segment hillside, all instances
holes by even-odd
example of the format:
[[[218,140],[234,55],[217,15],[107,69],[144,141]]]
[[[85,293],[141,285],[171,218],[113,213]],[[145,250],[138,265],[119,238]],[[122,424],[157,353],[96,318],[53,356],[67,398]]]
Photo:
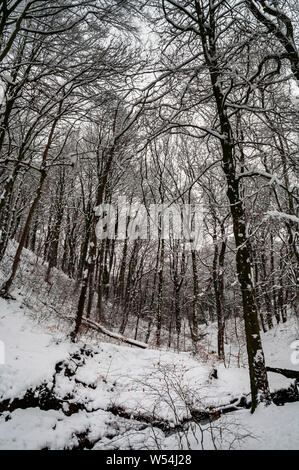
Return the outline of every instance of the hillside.
[[[96,337],[72,343],[63,334],[50,327],[43,327],[29,317],[30,312],[22,307],[22,296],[17,295],[17,300],[0,300],[0,337],[5,342],[5,364],[0,364],[0,449],[67,449],[82,448],[105,449],[229,449],[298,449],[299,422],[295,417],[299,411],[299,402],[287,403],[281,406],[262,407],[252,416],[250,410],[242,408],[242,400],[250,400],[248,371],[246,367],[225,367],[212,361],[205,363],[187,353],[176,353],[170,350],[138,349],[108,342]],[[290,322],[262,336],[267,364],[276,367],[290,367],[290,344],[296,336],[294,322]],[[271,392],[294,387],[294,381],[274,373],[269,373]],[[231,403],[238,410],[220,415],[217,410]],[[217,379],[211,376],[212,368],[217,368]],[[209,416],[207,410],[214,411]]]

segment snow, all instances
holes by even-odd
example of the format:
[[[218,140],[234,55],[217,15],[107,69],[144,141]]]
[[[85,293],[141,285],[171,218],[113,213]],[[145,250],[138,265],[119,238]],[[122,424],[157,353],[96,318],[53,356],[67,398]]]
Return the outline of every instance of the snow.
[[[81,411],[77,414],[67,417],[60,411],[51,410],[47,411],[43,411],[38,408],[29,408],[24,410],[20,409],[13,412],[10,419],[4,423],[0,423],[0,448],[9,450],[20,449],[25,450],[50,448],[54,450],[72,448],[78,444],[78,437],[75,435],[83,433],[92,426],[92,438],[99,439],[104,435],[107,427],[105,423],[107,414],[100,410],[94,413],[90,416],[85,412]]]
[[[187,437],[189,442],[188,448],[196,450],[204,449],[207,450],[215,449],[250,450],[298,450],[299,446],[299,420],[295,418],[298,416],[299,408],[298,403],[288,403],[281,407],[273,405],[266,407],[260,406],[253,415],[249,410],[244,410],[224,415],[219,419],[212,426],[208,425],[202,427],[203,433],[203,442],[198,442],[191,432],[181,438]],[[177,447],[178,436],[171,436],[163,442],[163,449],[171,449]]]
[[[267,448],[269,450],[298,450],[299,446],[299,420],[297,419],[299,410],[298,403],[286,403],[283,407],[279,407],[272,405],[269,407],[261,407],[252,415],[247,411],[241,411],[238,415],[238,423],[246,425],[249,431],[255,438],[251,437],[246,440],[246,449],[250,450],[255,449],[259,450]],[[244,444],[240,444],[240,448],[245,448]]]
[[[267,211],[266,215],[270,217],[276,217],[280,219],[286,219],[298,224],[299,222],[299,218],[294,215],[288,214],[283,212],[275,211]]]
[[[51,335],[38,331],[37,326],[26,317],[22,313],[18,307],[18,302],[8,302],[0,298],[0,338],[4,343],[6,362],[3,366],[0,366],[0,399],[3,400],[17,397],[21,398],[28,389],[35,386],[43,381],[51,381],[55,368],[56,363],[62,360],[73,349],[73,345],[66,343],[55,344],[55,341]]]
[[[191,420],[191,409],[201,410],[223,406],[242,395],[249,395],[250,389],[248,370],[245,365],[228,367],[215,362],[214,357],[205,363],[187,353],[178,353],[168,350],[138,349],[128,346],[90,340],[86,354],[82,353],[83,341],[73,344],[66,338],[57,337],[55,330],[50,332],[23,313],[20,297],[15,301],[0,300],[0,339],[5,343],[6,363],[0,366],[0,403],[7,399],[22,398],[28,389],[34,390],[42,385],[52,392],[63,404],[62,408],[45,410],[38,407],[17,408],[13,411],[4,411],[0,417],[0,449],[68,449],[81,447],[82,436],[87,436],[94,449],[164,449],[237,448],[252,449],[269,448],[298,449],[299,421],[294,418],[299,410],[299,403],[291,403],[281,406],[260,407],[254,415],[244,409],[223,415],[213,423],[197,423],[193,421],[179,434],[174,428],[185,419]],[[262,336],[267,365],[297,369],[291,363],[291,344],[297,337],[296,323],[292,320],[279,326]],[[289,387],[294,381],[274,373],[268,373],[269,381],[272,392]],[[135,419],[144,414],[158,422],[165,422],[173,432],[166,433],[154,425]],[[55,366],[63,361],[72,373],[66,375],[64,369],[55,370]],[[211,367],[217,367],[218,379],[210,378]],[[82,407],[72,414],[71,410],[72,404],[78,404]],[[123,417],[112,410],[123,410]]]
[[[3,82],[0,77],[0,110],[1,108],[1,107],[5,100],[5,91],[6,87],[4,82]]]

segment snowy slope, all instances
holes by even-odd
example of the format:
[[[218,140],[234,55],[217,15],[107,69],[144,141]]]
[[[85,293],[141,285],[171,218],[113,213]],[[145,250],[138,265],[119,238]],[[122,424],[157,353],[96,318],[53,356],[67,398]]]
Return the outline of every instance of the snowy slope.
[[[226,404],[243,394],[249,394],[249,381],[247,368],[226,368],[218,364],[218,379],[210,378],[212,363],[202,364],[188,353],[175,353],[170,351],[144,350],[91,340],[87,347],[82,341],[74,344],[60,334],[44,329],[29,318],[20,307],[20,301],[7,301],[0,299],[0,340],[5,341],[6,363],[0,366],[0,403],[10,399],[11,411],[5,411],[0,418],[0,449],[83,448],[189,448],[226,448],[232,447],[253,448],[298,448],[299,420],[295,418],[299,411],[299,403],[291,403],[281,407],[273,406],[265,410],[261,409],[252,417],[247,409],[223,415],[212,424],[205,422],[194,424],[191,419],[192,410],[200,411]],[[296,335],[294,324],[290,322],[264,335],[267,364],[278,367],[296,368],[290,362],[290,344]],[[275,373],[268,373],[272,391],[289,387],[293,381]],[[54,395],[57,401],[51,409],[40,409],[35,400],[42,389],[43,393]],[[179,434],[178,427],[184,420],[189,422]],[[28,400],[21,404],[15,400]],[[241,440],[235,439],[239,432]],[[31,394],[28,399],[28,392],[31,388]]]

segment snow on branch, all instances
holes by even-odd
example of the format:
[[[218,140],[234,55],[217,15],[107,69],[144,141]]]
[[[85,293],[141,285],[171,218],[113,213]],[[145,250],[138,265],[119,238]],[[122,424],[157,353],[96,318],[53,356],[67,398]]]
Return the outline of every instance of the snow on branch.
[[[242,179],[242,178],[258,176],[266,179],[269,180],[269,185],[277,185],[283,189],[298,202],[299,202],[298,198],[295,195],[292,190],[289,190],[279,179],[276,175],[263,171],[255,170],[251,170],[253,171],[249,171],[239,174],[238,176],[238,180]]]
[[[267,211],[266,216],[267,217],[276,217],[282,219],[286,219],[296,223],[299,223],[299,218],[294,215],[289,214],[277,211],[273,210],[275,211]]]

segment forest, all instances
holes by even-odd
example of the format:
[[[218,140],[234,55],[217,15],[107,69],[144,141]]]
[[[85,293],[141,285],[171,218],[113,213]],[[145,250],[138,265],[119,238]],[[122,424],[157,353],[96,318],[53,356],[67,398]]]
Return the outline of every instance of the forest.
[[[0,449],[163,449],[299,449],[299,385],[298,106],[299,102],[298,1],[290,0],[0,0]],[[28,436],[24,436],[25,423],[29,424]]]

